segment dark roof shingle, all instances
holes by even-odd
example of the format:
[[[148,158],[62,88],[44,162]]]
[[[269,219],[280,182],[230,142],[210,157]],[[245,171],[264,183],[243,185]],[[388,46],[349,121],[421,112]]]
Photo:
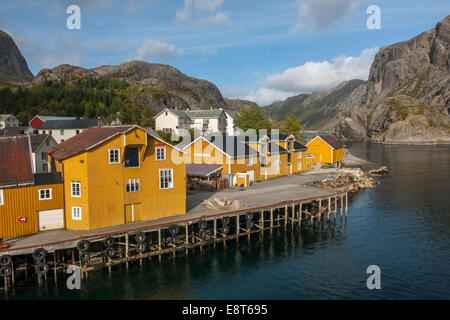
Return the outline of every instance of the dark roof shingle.
[[[333,148],[336,149],[343,148],[343,145],[341,143],[331,136],[321,136],[319,137],[323,140]]]
[[[72,129],[85,129],[91,127],[97,126],[99,120],[95,119],[73,119],[71,120],[49,120],[47,121],[39,127],[39,130]]]

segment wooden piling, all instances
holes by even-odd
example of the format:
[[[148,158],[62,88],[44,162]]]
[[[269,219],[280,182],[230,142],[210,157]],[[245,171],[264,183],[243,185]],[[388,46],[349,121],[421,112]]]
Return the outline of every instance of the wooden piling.
[[[287,225],[288,213],[288,207],[289,206],[285,205],[284,210],[285,215],[284,219],[284,223],[285,229]]]
[[[54,269],[54,281],[56,285],[57,282],[57,270],[56,255],[56,249],[53,253],[53,261],[54,267],[53,265]]]
[[[185,249],[186,256],[188,255],[189,251],[188,252],[189,246],[189,225],[187,222],[185,225],[185,239],[186,251]]]
[[[159,256],[158,254],[159,263],[161,263],[161,252],[162,248],[161,241],[161,228],[158,228],[158,250]]]
[[[126,266],[127,271],[129,267],[129,236],[127,232],[125,235],[125,250]]]

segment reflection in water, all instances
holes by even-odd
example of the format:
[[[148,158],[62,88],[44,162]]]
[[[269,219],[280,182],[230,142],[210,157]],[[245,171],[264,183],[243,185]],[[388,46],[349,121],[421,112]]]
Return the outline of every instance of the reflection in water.
[[[157,258],[145,262],[141,269],[138,263],[130,266],[128,271],[121,267],[114,267],[111,275],[106,271],[92,272],[80,291],[69,291],[61,280],[56,287],[50,280],[46,287],[38,289],[33,285],[28,288],[18,288],[8,294],[7,299],[226,299],[413,299],[421,298],[450,299],[450,272],[448,267],[450,260],[450,231],[449,200],[450,146],[390,146],[355,143],[348,146],[353,153],[382,165],[389,165],[394,170],[390,176],[379,178],[380,184],[355,196],[350,202],[348,220],[337,217],[335,224],[312,228],[306,220],[301,232],[297,228],[277,229],[271,234],[267,231],[262,238],[253,234],[250,245],[244,236],[237,242],[218,243],[215,250],[212,246],[204,248],[202,253],[197,249],[187,256],[179,252],[176,257],[165,256],[160,265]],[[380,266],[382,274],[381,281],[382,290],[368,290],[366,286],[366,268],[373,264]]]

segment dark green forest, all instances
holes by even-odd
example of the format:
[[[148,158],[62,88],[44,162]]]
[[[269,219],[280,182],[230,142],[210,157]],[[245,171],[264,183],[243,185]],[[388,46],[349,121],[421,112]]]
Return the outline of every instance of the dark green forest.
[[[46,81],[40,85],[27,88],[18,87],[14,88],[7,87],[0,89],[0,113],[13,113],[24,126],[36,115],[67,116],[76,116],[88,118],[101,118],[110,121],[115,119],[119,111],[122,124],[138,124],[142,126],[154,126],[154,111],[143,107],[130,100],[126,93],[130,85],[124,80],[86,78],[67,83],[63,81]]]

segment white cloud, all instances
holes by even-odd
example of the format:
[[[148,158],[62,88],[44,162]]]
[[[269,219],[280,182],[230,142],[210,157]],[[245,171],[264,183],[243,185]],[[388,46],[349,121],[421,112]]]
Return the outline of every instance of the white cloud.
[[[184,49],[178,49],[175,45],[160,41],[160,40],[146,38],[143,43],[137,50],[137,59],[142,60],[153,60],[157,58],[161,58],[166,61],[168,61],[173,58],[177,58],[184,54]]]
[[[223,12],[221,12],[209,17],[201,21],[201,24],[212,25],[223,25],[230,24],[231,22],[228,17],[228,14]]]
[[[223,4],[224,0],[185,0],[184,7],[177,9],[175,19],[179,22],[187,22],[195,19],[200,22],[200,24],[216,25],[223,24],[229,24],[230,22],[229,18],[227,13],[221,12],[214,12]],[[211,13],[216,13],[212,15]]]
[[[345,17],[345,16],[356,8],[358,4],[358,0],[308,0],[299,4],[299,21],[295,27],[295,29],[310,29],[315,31],[328,29],[338,21]]]
[[[369,73],[371,64],[378,48],[364,49],[360,55],[356,57],[342,55],[333,59],[332,62],[327,61],[317,62],[311,61],[297,67],[290,68],[279,74],[270,75],[266,78],[265,85],[269,88],[276,89],[288,92],[310,92],[323,90],[331,88],[346,80],[355,79],[362,79],[367,80]]]
[[[331,62],[327,61],[318,62],[310,61],[300,66],[288,69],[280,73],[267,76],[262,83],[261,87],[256,89],[248,88],[242,88],[235,86],[223,88],[224,95],[231,98],[236,98],[254,101],[263,106],[271,103],[277,100],[283,100],[290,96],[330,89],[345,81],[353,79],[360,79],[367,80],[372,62],[378,48],[372,48],[363,50],[360,56],[355,57],[343,55],[333,59]]]
[[[53,68],[59,65],[64,64],[76,65],[77,66],[81,65],[82,61],[81,57],[76,52],[81,49],[81,40],[76,38],[66,39],[57,38],[54,42],[53,47],[43,47],[40,43],[28,38],[17,36],[16,42],[22,53],[27,56],[27,60],[29,59],[40,68]]]
[[[221,91],[224,96],[230,98],[247,100],[255,102],[261,106],[265,106],[270,104],[275,101],[279,100],[283,100],[294,94],[291,93],[265,87],[257,88],[258,89],[250,88],[244,88],[232,85],[234,86],[225,87],[221,88]]]

